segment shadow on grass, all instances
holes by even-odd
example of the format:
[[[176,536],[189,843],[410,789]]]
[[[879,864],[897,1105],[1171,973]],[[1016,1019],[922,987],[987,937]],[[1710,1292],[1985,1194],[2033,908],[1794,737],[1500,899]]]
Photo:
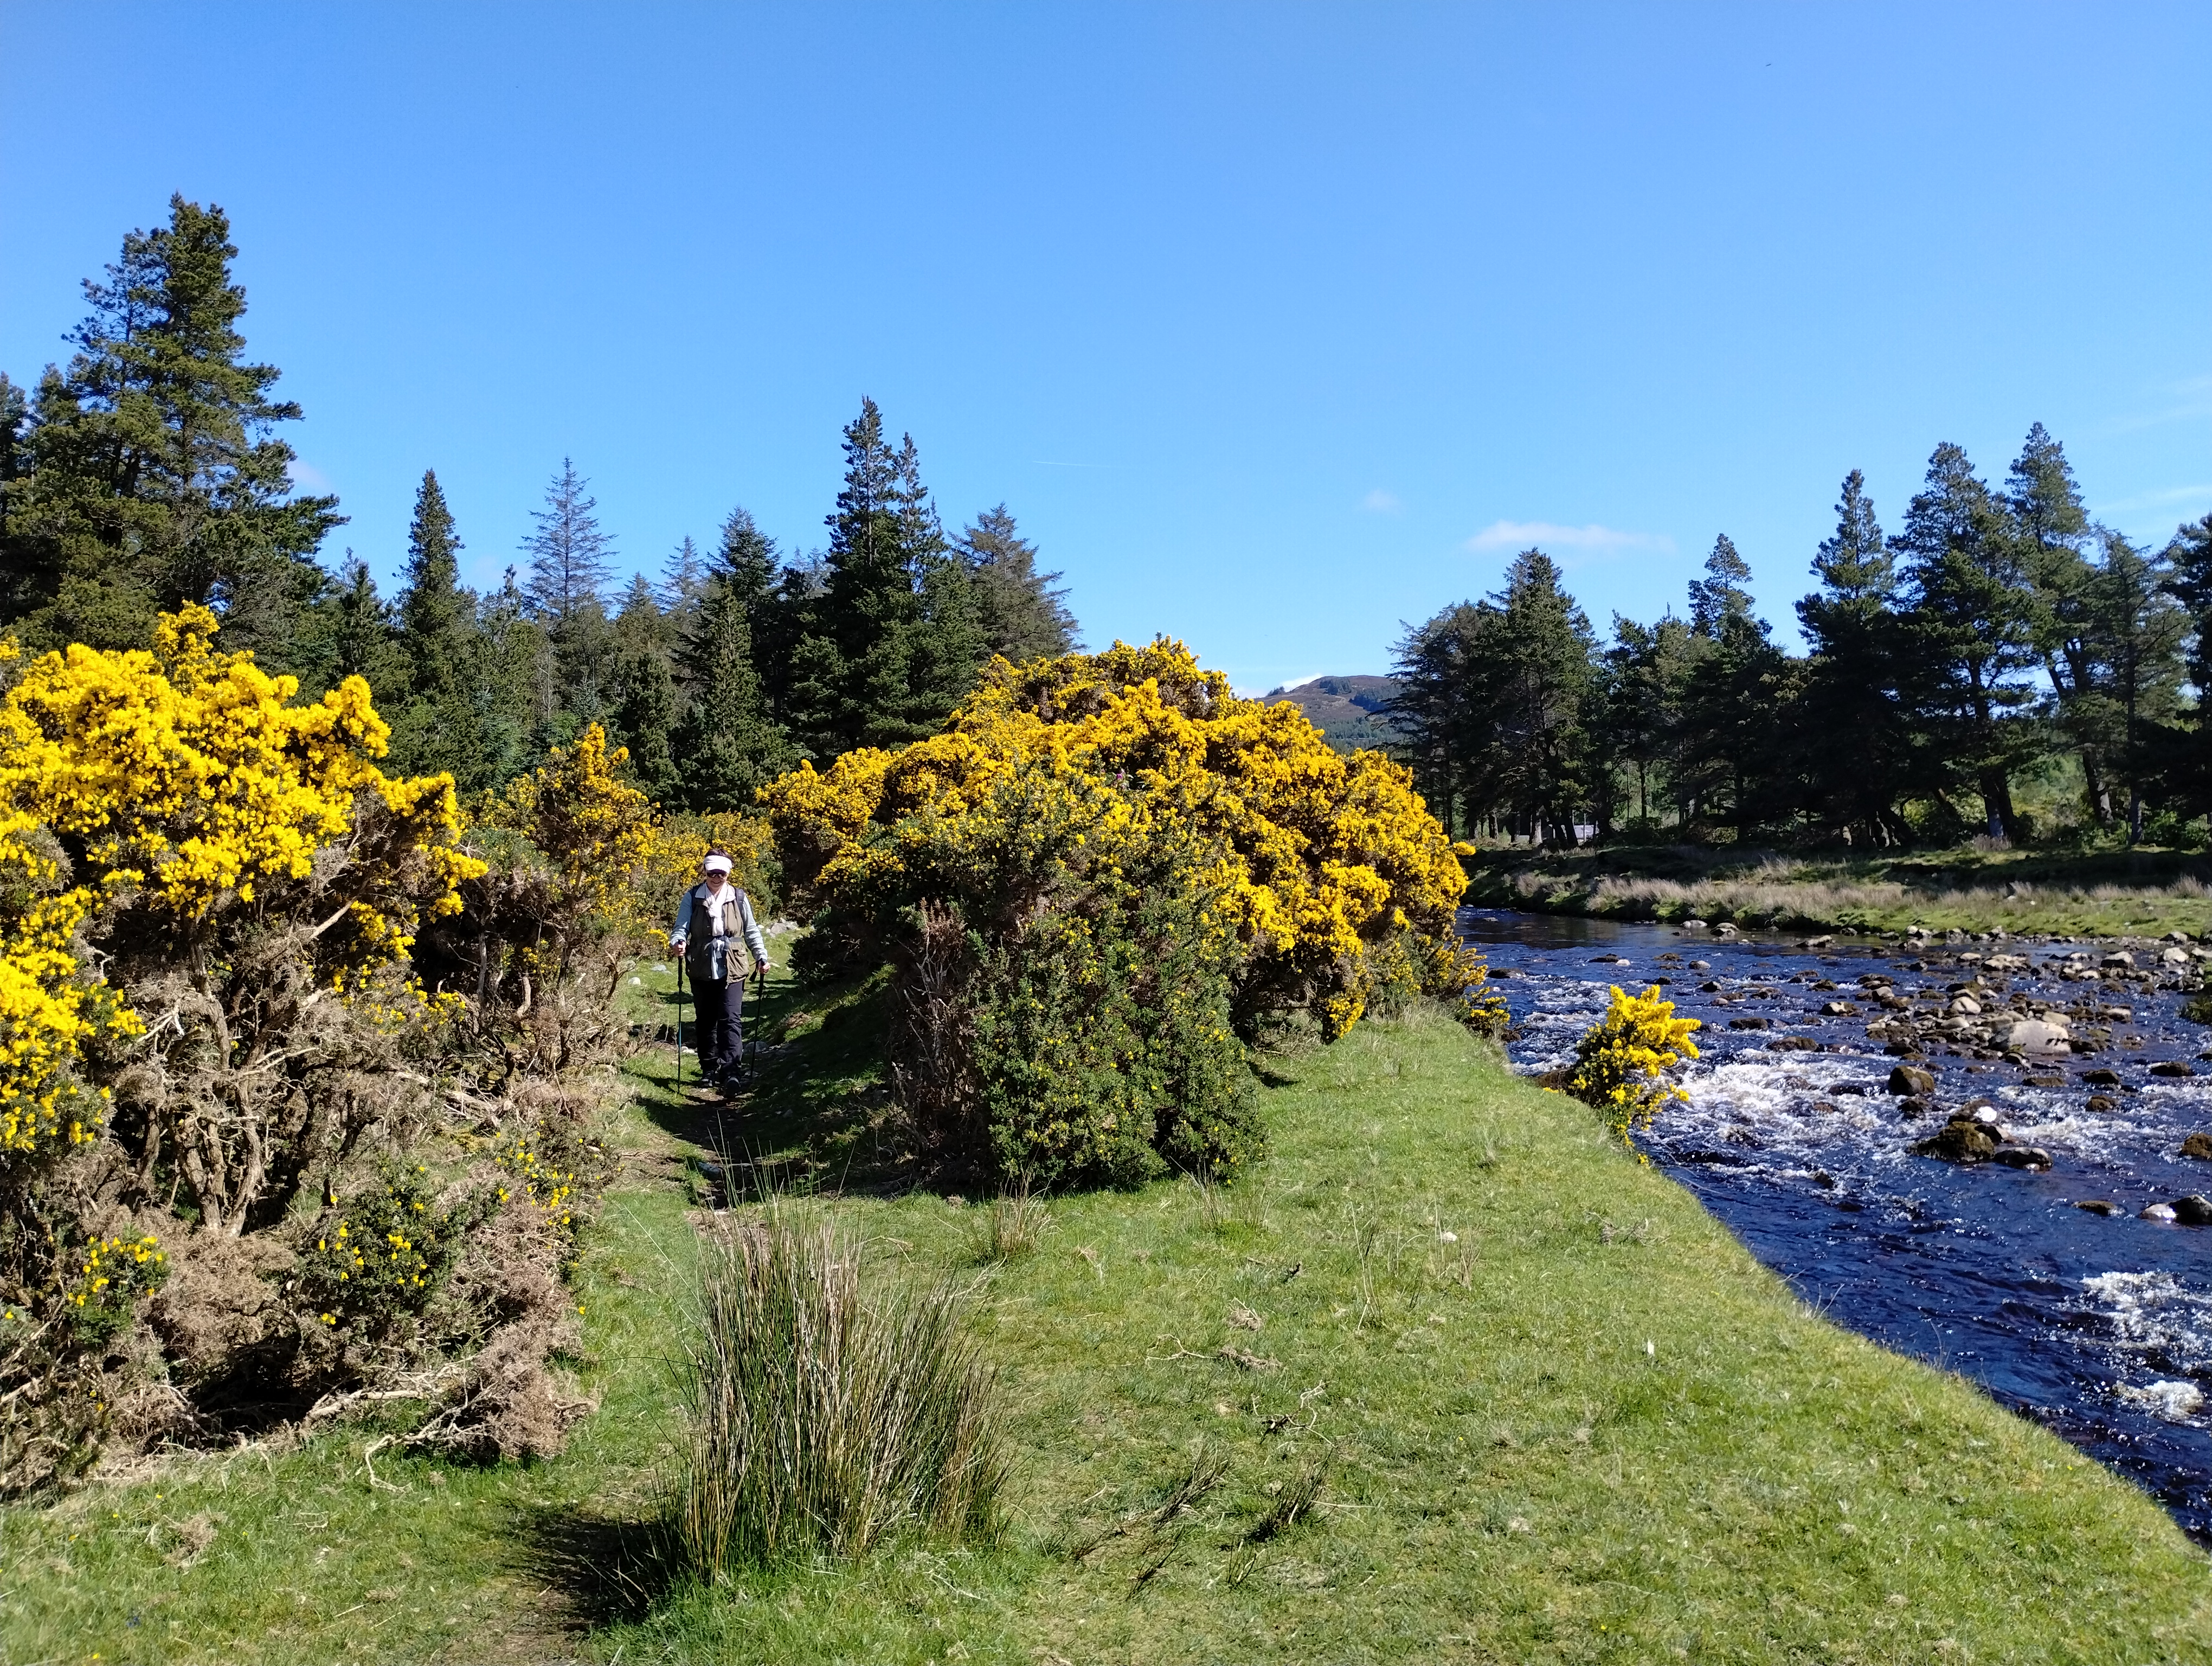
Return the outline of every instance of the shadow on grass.
[[[690,1582],[691,1576],[676,1561],[659,1525],[644,1520],[612,1518],[555,1505],[518,1506],[508,1531],[515,1572],[538,1582],[561,1600],[568,1628],[580,1631],[643,1620],[672,1590]]]

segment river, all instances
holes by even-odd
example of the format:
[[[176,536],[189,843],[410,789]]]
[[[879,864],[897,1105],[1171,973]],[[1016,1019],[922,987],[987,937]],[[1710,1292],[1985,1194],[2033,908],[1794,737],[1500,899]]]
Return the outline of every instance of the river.
[[[1461,929],[1488,957],[1514,1018],[1513,1067],[1531,1075],[1564,1065],[1617,983],[1634,992],[1661,980],[1679,1015],[1700,1018],[1700,1060],[1683,1077],[1689,1100],[1663,1111],[1642,1144],[1653,1162],[1688,1188],[1759,1256],[1829,1317],[1893,1349],[1955,1371],[2148,1489],[2201,1541],[2212,1542],[2212,1230],[2139,1216],[2146,1206],[2212,1190],[2212,1164],[2178,1155],[2185,1135],[2212,1129],[2212,1077],[2153,1073],[2154,1064],[2198,1068],[2212,1033],[2179,1015],[2199,971],[2159,963],[2165,945],[2132,945],[2136,969],[2100,970],[2111,942],[1934,939],[1924,945],[1719,936],[1707,931],[1468,909]],[[1956,1035],[1927,1046],[1929,1018],[1907,1018],[1895,1003],[1940,1013],[1962,992],[1995,1007],[2070,1009],[2077,1051],[2014,1062]],[[1909,1150],[1976,1097],[1989,1100],[2010,1144],[2047,1152],[2049,1170],[1953,1165]],[[1884,1023],[1920,1025],[1915,1061],[1937,1079],[1926,1111],[1891,1094]]]

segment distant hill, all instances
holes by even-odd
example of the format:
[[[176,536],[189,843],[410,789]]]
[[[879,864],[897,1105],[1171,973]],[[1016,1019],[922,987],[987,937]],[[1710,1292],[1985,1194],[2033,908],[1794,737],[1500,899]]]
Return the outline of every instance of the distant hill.
[[[1380,711],[1397,695],[1399,685],[1395,678],[1372,675],[1322,676],[1293,687],[1276,689],[1263,697],[1269,703],[1285,699],[1296,704],[1339,751],[1384,748],[1400,737],[1394,723]]]

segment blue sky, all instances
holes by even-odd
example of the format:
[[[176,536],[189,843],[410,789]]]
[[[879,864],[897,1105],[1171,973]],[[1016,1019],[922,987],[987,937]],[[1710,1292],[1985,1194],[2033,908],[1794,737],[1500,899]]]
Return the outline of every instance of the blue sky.
[[[1004,500],[1066,580],[1091,641],[1177,634],[1249,690],[1326,672],[1383,670],[1401,624],[1487,588],[1527,542],[1552,550],[1597,623],[1674,605],[1722,530],[1752,562],[1763,612],[1785,629],[1845,471],[1859,466],[1893,528],[1938,441],[1954,440],[1997,477],[2039,419],[2067,445],[2096,514],[2144,539],[2212,508],[2212,6],[1010,6],[112,5],[0,0],[0,369],[32,380],[82,312],[77,287],[179,191],[232,213],[252,352],[283,367],[305,480],[337,491],[352,520],[331,541],[392,572],[422,468],[446,483],[477,582],[496,580],[564,454],[588,475],[625,565],[648,569],[741,502],[791,551],[817,545],[839,477],[838,431],[868,393],[915,442],[949,525]]]

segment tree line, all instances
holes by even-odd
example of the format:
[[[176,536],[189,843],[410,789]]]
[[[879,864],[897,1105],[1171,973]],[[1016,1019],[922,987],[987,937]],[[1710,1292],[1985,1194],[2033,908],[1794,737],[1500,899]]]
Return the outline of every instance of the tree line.
[[[651,581],[641,572],[618,588],[617,540],[603,526],[585,477],[565,459],[501,581],[479,593],[460,582],[461,533],[434,470],[422,475],[396,593],[387,599],[350,549],[331,571],[319,550],[343,519],[336,497],[294,489],[295,451],[276,433],[301,408],[275,397],[277,368],[247,361],[228,217],[177,196],[167,226],[130,234],[118,261],[84,287],[89,307],[66,368],[49,366],[29,393],[0,374],[0,625],[34,652],[74,641],[106,649],[143,646],[157,614],[197,601],[222,617],[225,642],[316,691],[361,674],[393,729],[389,768],[402,775],[449,770],[465,793],[498,787],[596,721],[628,747],[637,782],[663,804],[706,810],[750,804],[755,787],[802,759],[933,733],[994,653],[1019,660],[1071,651],[1078,635],[1065,596],[1003,504],[948,536],[922,479],[912,437],[894,445],[872,399],[843,432],[846,473],[822,549],[787,556],[738,507],[705,552],[686,538]]]
[[[2212,659],[2212,515],[2180,527],[2163,549],[2147,549],[2090,519],[2062,446],[2037,423],[2001,486],[1984,482],[1958,445],[1940,444],[1895,535],[1884,532],[1858,470],[1844,479],[1834,530],[1812,556],[1817,588],[1795,605],[1805,654],[1778,645],[1750,593],[1750,567],[1723,533],[1677,612],[1645,623],[1615,615],[1609,642],[1601,641],[1551,557],[1534,548],[1515,558],[1498,593],[1445,608],[1398,643],[1395,717],[1422,792],[1455,830],[1568,841],[1577,822],[1612,836],[1826,842],[1884,848],[1982,835],[2017,843],[2047,835],[2014,800],[2024,781],[2062,771],[2077,835],[2178,842],[2189,821],[2212,810],[2212,738],[2199,702]]]

